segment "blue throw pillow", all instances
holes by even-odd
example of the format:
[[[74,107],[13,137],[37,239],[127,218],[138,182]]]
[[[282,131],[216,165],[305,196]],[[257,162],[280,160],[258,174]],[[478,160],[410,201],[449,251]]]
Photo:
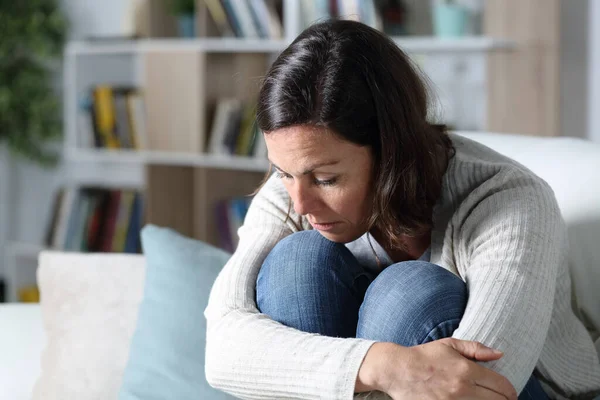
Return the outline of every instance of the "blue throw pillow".
[[[229,395],[211,388],[206,381],[204,368],[205,358],[206,322],[203,313],[207,305],[210,289],[218,274],[229,258],[230,254],[202,242],[185,237],[170,229],[149,225],[142,230],[141,239],[147,265],[143,299],[141,305],[118,400],[166,400],[233,399]]]

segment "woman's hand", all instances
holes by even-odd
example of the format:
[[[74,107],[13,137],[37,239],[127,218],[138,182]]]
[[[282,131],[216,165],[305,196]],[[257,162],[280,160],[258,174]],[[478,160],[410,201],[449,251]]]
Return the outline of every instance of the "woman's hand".
[[[482,399],[517,400],[517,394],[514,388],[506,378],[472,361],[489,361],[501,358],[502,354],[479,343],[448,338],[413,347],[405,347],[390,343],[375,343],[368,352],[359,371],[356,386],[356,392],[377,390],[387,393],[395,400],[416,399]]]

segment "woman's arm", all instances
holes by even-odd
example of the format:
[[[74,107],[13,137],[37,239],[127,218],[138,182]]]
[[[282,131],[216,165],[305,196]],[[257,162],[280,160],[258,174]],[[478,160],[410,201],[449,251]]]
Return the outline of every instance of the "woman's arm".
[[[206,378],[211,385],[241,398],[264,399],[303,398],[352,399],[357,375],[363,359],[373,342],[365,340],[333,338],[302,332],[285,326],[258,312],[255,300],[256,279],[262,263],[275,244],[287,235],[304,228],[301,221],[292,211],[291,217],[287,222],[288,199],[284,189],[275,178],[271,178],[256,196],[249,210],[243,226],[239,231],[240,239],[238,248],[218,277],[212,289],[205,315],[207,319]]]
[[[460,273],[466,280],[469,292],[469,298],[460,326],[454,333],[453,338],[479,341],[504,352],[504,357],[497,361],[487,363],[486,366],[508,378],[518,392],[522,390],[533,371],[541,353],[550,324],[558,269],[565,262],[566,242],[565,227],[553,192],[545,182],[534,176],[521,171],[506,172],[501,187],[490,188],[490,194],[478,199],[466,199],[474,204],[473,208],[461,211],[462,215],[458,215],[453,239],[457,245],[454,257]]]

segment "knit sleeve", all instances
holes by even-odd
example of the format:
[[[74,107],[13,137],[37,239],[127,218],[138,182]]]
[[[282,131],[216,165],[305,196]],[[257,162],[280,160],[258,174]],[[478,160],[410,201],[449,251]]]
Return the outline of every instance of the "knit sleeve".
[[[468,287],[469,297],[463,318],[453,337],[465,340],[475,340],[504,352],[504,356],[499,360],[482,364],[505,376],[520,393],[531,375],[540,356],[550,324],[558,269],[565,260],[566,244],[565,227],[553,192],[546,183],[532,174],[514,170],[496,177],[494,187],[482,187],[473,194],[477,199],[467,199],[466,204],[474,204],[467,210],[463,210],[464,217],[454,236],[457,264]]]
[[[243,226],[239,231],[239,244],[236,251],[217,278],[213,286],[205,314],[207,321],[206,364],[206,378],[210,385],[243,399],[352,399],[357,374],[363,359],[373,342],[360,339],[333,338],[302,332],[283,325],[260,313],[255,302],[256,279],[262,263],[270,251],[282,238],[302,228],[302,223],[296,215],[286,219],[288,211],[288,200],[282,188],[277,185],[278,181],[271,178],[256,196],[251,205]]]

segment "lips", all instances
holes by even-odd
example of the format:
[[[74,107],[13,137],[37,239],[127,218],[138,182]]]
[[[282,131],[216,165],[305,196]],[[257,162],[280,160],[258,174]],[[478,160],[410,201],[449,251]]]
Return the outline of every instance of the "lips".
[[[339,222],[334,221],[332,222],[321,223],[311,222],[311,224],[313,227],[314,228],[321,231],[326,231],[330,230],[336,226]]]

